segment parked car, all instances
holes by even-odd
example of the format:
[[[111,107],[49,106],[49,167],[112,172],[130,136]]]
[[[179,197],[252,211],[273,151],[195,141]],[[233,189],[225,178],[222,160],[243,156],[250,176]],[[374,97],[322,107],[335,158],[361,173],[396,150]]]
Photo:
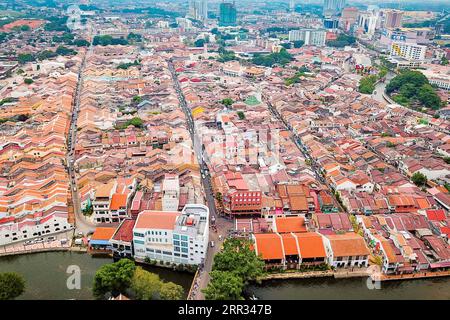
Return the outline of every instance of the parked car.
[[[44,242],[44,238],[37,238],[33,241],[36,243],[40,243]]]
[[[57,240],[56,239],[56,237],[55,236],[51,236],[47,238],[48,243],[49,242]]]
[[[64,238],[65,239],[61,239],[60,242],[62,244],[66,244],[68,240]]]
[[[214,247],[215,245],[214,241],[211,241],[210,244],[211,247]]]
[[[29,245],[34,243],[34,241],[32,240],[28,240],[24,242],[25,245]]]

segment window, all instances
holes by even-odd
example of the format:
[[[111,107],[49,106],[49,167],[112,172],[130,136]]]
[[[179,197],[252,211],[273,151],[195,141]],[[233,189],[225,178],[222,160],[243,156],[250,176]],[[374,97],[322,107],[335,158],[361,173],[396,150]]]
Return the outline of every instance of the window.
[[[180,245],[180,241],[176,240],[173,241],[173,242],[175,246],[179,246]]]
[[[175,234],[174,233],[173,238],[179,240],[180,239],[179,235]]]
[[[143,246],[144,242],[145,241],[138,240],[134,240],[134,243],[137,244],[142,244]]]
[[[135,232],[134,235],[134,236],[139,237],[144,237],[144,234]]]
[[[181,251],[185,253],[188,253],[188,248],[181,248]]]
[[[181,240],[186,241],[188,241],[188,237],[183,235],[181,236]]]

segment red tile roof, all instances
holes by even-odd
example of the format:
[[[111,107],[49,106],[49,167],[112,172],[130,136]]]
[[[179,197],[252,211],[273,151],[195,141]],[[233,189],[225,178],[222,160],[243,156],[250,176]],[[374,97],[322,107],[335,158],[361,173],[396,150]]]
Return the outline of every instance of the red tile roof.
[[[446,218],[445,213],[443,209],[438,209],[440,210],[426,210],[426,213],[429,220],[434,221],[445,221]]]
[[[132,242],[133,238],[133,230],[136,220],[132,219],[125,219],[120,225],[116,231],[113,237],[114,240],[128,242]]]

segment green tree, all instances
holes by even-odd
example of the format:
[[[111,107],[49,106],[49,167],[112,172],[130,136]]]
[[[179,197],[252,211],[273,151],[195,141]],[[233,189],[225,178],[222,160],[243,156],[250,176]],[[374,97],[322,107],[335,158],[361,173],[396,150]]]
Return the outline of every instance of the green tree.
[[[331,40],[326,43],[328,46],[340,48],[350,45],[354,44],[356,42],[356,38],[352,36],[350,36],[343,34],[339,34],[336,40]]]
[[[302,40],[296,40],[298,41],[293,41],[294,48],[301,48],[303,46],[305,42]]]
[[[244,285],[242,278],[230,272],[216,270],[210,273],[211,279],[207,287],[202,291],[205,295],[206,300],[242,300],[242,292]]]
[[[245,115],[243,111],[238,111],[237,114],[240,120],[244,120],[245,119]]]
[[[78,47],[86,47],[90,45],[90,42],[84,39],[78,39],[74,41],[74,45],[76,45]]]
[[[362,78],[359,84],[359,89],[358,87],[359,92],[366,94],[372,94],[375,89],[375,84],[377,80],[377,78],[375,75],[371,75]]]
[[[291,54],[289,54],[285,48],[281,48],[280,52],[277,52],[269,54],[259,54],[252,58],[252,63],[259,65],[268,67],[272,67],[273,65],[278,64],[283,66],[289,63],[293,58]]]
[[[410,83],[406,83],[400,88],[399,93],[401,95],[409,99],[413,97],[416,93],[417,92],[417,88],[412,84]]]
[[[21,64],[26,64],[24,63],[35,61],[35,57],[30,53],[23,53],[18,55],[18,62]]]
[[[129,124],[134,126],[138,128],[142,128],[143,126],[143,121],[142,119],[138,117],[135,117],[130,120]]]
[[[63,56],[71,55],[75,55],[77,52],[75,50],[71,49],[68,48],[63,46],[59,46],[56,50],[56,54]]]
[[[134,96],[133,98],[133,102],[138,103],[138,104],[142,102],[143,100],[144,99],[140,96]]]
[[[233,99],[229,98],[225,98],[220,102],[227,107],[229,107],[234,103]]]
[[[11,300],[16,298],[20,296],[25,290],[25,281],[23,277],[17,273],[13,272],[6,272],[4,273],[0,273],[0,300]]]
[[[184,291],[183,287],[172,282],[167,282],[169,283],[163,283],[160,290],[160,298],[163,300],[181,300],[183,297]]]
[[[202,39],[197,39],[194,43],[195,47],[203,47],[206,41],[205,40],[201,38]]]
[[[29,85],[33,83],[34,82],[33,79],[29,78],[25,78],[24,81],[25,84]]]
[[[137,299],[142,300],[152,300],[157,298],[162,286],[162,283],[158,275],[147,271],[141,268],[142,267],[137,267],[134,272],[134,274],[132,278],[130,287]]]
[[[411,179],[414,184],[420,187],[420,186],[424,186],[427,182],[427,177],[423,174],[422,173],[417,171],[412,175]]]
[[[36,58],[40,61],[52,58],[57,56],[57,53],[54,52],[50,50],[44,50],[38,54]]]
[[[94,279],[93,288],[93,292],[94,296],[98,299],[104,298],[105,294],[109,293],[115,296],[126,291],[130,286],[136,268],[133,261],[126,259],[122,259],[117,262],[110,264],[104,265],[98,269],[95,275]]]
[[[255,251],[250,248],[252,244],[250,240],[235,239],[233,238],[225,240],[222,251],[215,255],[213,268],[214,270],[227,271],[235,274],[238,276],[246,283],[250,280],[255,280],[264,273],[264,262],[256,255]]]
[[[433,87],[429,84],[425,84],[420,87],[420,88],[417,95],[418,100],[426,107],[435,110],[439,109],[441,105],[441,100],[437,94],[436,93]]]

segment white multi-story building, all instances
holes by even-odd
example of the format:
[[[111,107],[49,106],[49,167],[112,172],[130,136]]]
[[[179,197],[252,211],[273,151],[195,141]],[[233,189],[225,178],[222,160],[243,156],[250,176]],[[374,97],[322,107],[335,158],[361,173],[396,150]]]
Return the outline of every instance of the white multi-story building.
[[[378,14],[374,12],[364,12],[359,15],[358,19],[358,23],[359,27],[361,27],[367,35],[372,36],[375,34],[378,18]]]
[[[425,59],[425,56],[427,47],[423,45],[413,44],[415,43],[393,42],[390,49],[390,57],[401,57],[410,60],[420,61]]]
[[[177,211],[179,206],[180,188],[179,179],[177,175],[166,175],[163,182],[162,187],[162,211]]]
[[[439,88],[447,90],[450,90],[450,73],[446,72],[445,71],[444,67],[441,67],[442,71],[439,69],[434,69],[418,70],[423,73],[426,78],[427,76],[427,78],[431,85],[435,85]]]
[[[46,236],[66,230],[70,230],[74,227],[67,222],[67,204],[61,202],[61,206],[57,206],[52,209],[53,212],[43,217],[37,214],[36,216],[31,212],[23,212],[21,217],[17,216],[8,218],[9,217],[0,217],[1,224],[0,225],[0,245],[5,245],[20,241],[28,240],[33,238]]]
[[[189,2],[189,6],[188,17],[198,20],[205,22],[208,18],[208,4],[207,0],[190,0]]]
[[[209,210],[206,206],[199,204],[187,204],[181,212],[147,211],[140,212],[133,230],[133,242],[135,259],[140,260],[148,259],[178,264],[186,264],[197,265],[203,263],[205,258],[208,247],[209,231]]]
[[[116,181],[112,181],[106,184],[98,186],[95,192],[95,196],[93,202],[93,221],[96,223],[111,223],[120,222],[128,216],[127,209],[129,203],[136,190],[137,183],[136,179],[132,178],[127,179],[121,178]]]
[[[186,30],[188,30],[192,29],[193,25],[191,20],[186,18],[178,17],[176,19],[176,24],[177,22],[178,26]]]
[[[297,30],[291,30],[289,33],[289,41],[297,41],[301,40],[304,41],[305,45],[324,46],[326,41],[326,31],[322,29],[301,29]]]
[[[336,16],[341,13],[345,6],[345,0],[324,0],[323,7],[323,15],[326,16]]]

